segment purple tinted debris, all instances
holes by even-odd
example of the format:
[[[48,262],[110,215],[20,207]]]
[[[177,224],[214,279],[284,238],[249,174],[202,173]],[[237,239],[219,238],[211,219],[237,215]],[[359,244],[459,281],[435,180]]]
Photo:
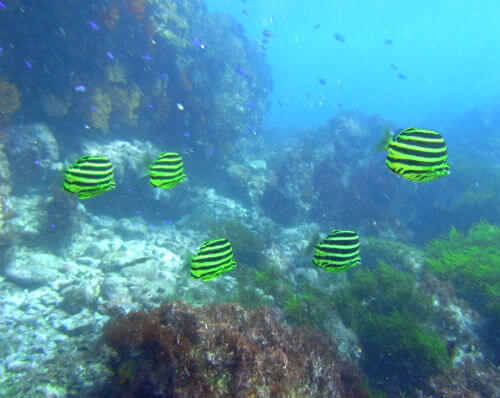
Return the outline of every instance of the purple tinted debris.
[[[114,55],[109,51],[107,51],[106,54],[107,55],[109,59],[113,60],[114,59]]]
[[[151,109],[155,107],[154,106],[153,104],[147,104],[147,107]]]
[[[51,228],[55,228],[55,224],[51,224],[50,226]]]
[[[82,84],[81,84],[74,86],[74,90],[77,92],[84,92],[86,91],[86,87]]]
[[[0,8],[6,8],[6,5],[2,2],[0,0]]]
[[[141,57],[146,60],[151,60],[151,56],[150,56],[146,54]]]
[[[4,47],[0,47],[0,56],[2,54],[3,48]]]
[[[25,60],[25,64],[27,68],[31,69],[32,68],[32,64],[27,60]]]
[[[35,165],[40,165],[41,164],[40,161],[36,160],[34,162]]]
[[[190,137],[190,133],[188,132],[186,132],[183,134],[185,138],[189,138]]]
[[[255,109],[259,106],[254,102],[252,101],[248,101],[247,104],[247,106],[253,109]]]
[[[91,111],[95,112],[96,111],[96,107],[94,106],[92,106],[90,107]]]
[[[100,28],[99,27],[96,23],[92,21],[88,21],[89,26],[96,30]]]
[[[172,225],[173,223],[173,221],[171,220],[165,220],[164,222],[168,225]]]

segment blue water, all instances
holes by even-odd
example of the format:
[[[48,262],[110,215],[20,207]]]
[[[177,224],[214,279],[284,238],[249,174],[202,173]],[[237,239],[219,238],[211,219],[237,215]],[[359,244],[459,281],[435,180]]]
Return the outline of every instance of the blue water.
[[[220,11],[232,14],[245,28],[248,36],[257,40],[263,39],[262,30],[267,29],[274,33],[267,47],[268,58],[274,82],[271,108],[267,116],[268,125],[278,128],[292,128],[298,125],[312,127],[319,125],[339,108],[360,110],[370,114],[377,114],[405,126],[415,124],[434,116],[450,117],[487,103],[500,93],[500,75],[497,70],[500,59],[500,28],[498,22],[500,3],[494,0],[474,1],[468,0],[420,1],[378,0],[343,1],[259,0],[238,1],[206,0],[209,11]],[[345,38],[345,42],[339,42],[333,38],[337,32]],[[407,80],[398,79],[397,73],[405,74]],[[326,85],[319,84],[318,78],[325,79]],[[391,63],[398,67],[397,71],[390,68]],[[392,40],[392,45],[385,44],[385,40]]]

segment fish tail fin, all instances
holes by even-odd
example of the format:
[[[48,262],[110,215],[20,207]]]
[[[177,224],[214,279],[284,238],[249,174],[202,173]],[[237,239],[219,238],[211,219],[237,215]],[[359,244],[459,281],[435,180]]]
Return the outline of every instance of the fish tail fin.
[[[389,127],[387,125],[384,130],[382,138],[380,140],[375,147],[374,150],[378,152],[382,151],[383,152],[387,151],[390,143],[393,137],[393,135]]]
[[[150,176],[150,168],[153,162],[152,162],[151,158],[148,153],[144,153],[141,160],[141,165],[138,177],[141,178],[139,179],[145,178]]]

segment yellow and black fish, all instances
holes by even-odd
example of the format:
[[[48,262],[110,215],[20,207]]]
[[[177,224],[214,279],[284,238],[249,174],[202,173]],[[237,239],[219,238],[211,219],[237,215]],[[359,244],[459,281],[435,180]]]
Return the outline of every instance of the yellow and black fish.
[[[395,173],[405,178],[413,181],[422,182],[430,181],[442,176],[449,174],[449,166],[447,163],[447,153],[445,141],[441,135],[435,131],[413,128],[407,128],[399,133],[396,137],[390,138],[387,143],[385,148],[388,152],[386,162],[387,167]]]
[[[116,188],[112,163],[107,157],[100,155],[86,155],[81,157],[71,166],[66,169],[64,173],[65,177],[63,183],[63,191],[74,194],[77,194],[80,199],[84,199],[96,196],[102,193],[110,190]]]
[[[233,269],[236,265],[233,255],[233,251],[230,242],[223,238],[206,241],[192,258],[191,263],[191,270],[190,274],[192,279],[200,279],[207,281],[215,278]]]
[[[313,265],[321,269],[331,272],[341,272],[360,264],[361,260],[359,254],[359,249],[360,245],[359,241],[359,237],[356,232],[344,230],[333,230],[316,248],[312,261]]]
[[[182,157],[178,153],[172,152],[162,152],[150,167],[150,182],[152,186],[165,189],[169,189],[172,188],[184,180],[186,176],[184,173]]]

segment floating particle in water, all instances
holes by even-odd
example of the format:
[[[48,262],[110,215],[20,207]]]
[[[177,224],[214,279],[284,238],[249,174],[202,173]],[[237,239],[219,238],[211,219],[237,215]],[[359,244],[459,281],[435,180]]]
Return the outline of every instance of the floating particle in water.
[[[248,101],[246,105],[251,108],[254,109],[258,108],[258,107],[257,103],[256,103],[252,101]]]
[[[91,20],[87,21],[87,22],[91,28],[93,28],[95,30],[99,29],[99,27],[94,21],[90,21]]]
[[[318,29],[321,25],[320,24],[316,24],[313,28],[314,30]]]
[[[155,107],[154,106],[153,104],[147,104],[147,107],[151,109]]]
[[[246,16],[250,15],[248,13],[248,11],[244,10],[243,11],[242,9],[242,14]]]
[[[55,224],[51,224],[50,226],[51,228],[55,228],[56,227]]]
[[[390,68],[394,70],[397,70],[397,66],[394,64],[390,64]]]
[[[334,36],[335,40],[339,41],[340,42],[345,42],[345,40],[344,36],[339,33],[336,33]]]
[[[152,59],[150,55],[146,54],[142,56],[143,59],[148,60],[148,61]]]
[[[393,41],[390,39],[385,39],[384,41],[385,45],[393,45]]]
[[[164,80],[169,81],[169,75],[166,73],[162,73],[160,76],[160,78]]]
[[[106,54],[109,59],[113,60],[115,58],[113,54],[111,53],[113,52],[107,51]]]
[[[318,82],[322,85],[325,85],[326,83],[325,79],[323,78],[318,78]]]
[[[397,73],[399,74],[397,76],[402,80],[407,80],[407,76],[401,73]]]
[[[2,2],[0,0],[0,8],[6,8],[6,5]]]
[[[36,160],[35,159],[34,164],[38,166],[41,165],[40,161]]]
[[[86,91],[86,87],[82,84],[81,84],[74,86],[74,90],[77,92],[84,92]]]
[[[183,105],[180,103],[176,103],[176,106],[179,111],[183,111],[185,109]]]
[[[25,60],[25,64],[28,69],[31,69],[32,68],[32,64],[27,60]]]
[[[182,135],[186,138],[189,138],[191,136],[189,132],[186,132]]]
[[[96,110],[97,110],[95,106],[90,106],[91,111],[96,112]]]
[[[3,47],[0,47],[0,55],[1,55],[3,51]]]

